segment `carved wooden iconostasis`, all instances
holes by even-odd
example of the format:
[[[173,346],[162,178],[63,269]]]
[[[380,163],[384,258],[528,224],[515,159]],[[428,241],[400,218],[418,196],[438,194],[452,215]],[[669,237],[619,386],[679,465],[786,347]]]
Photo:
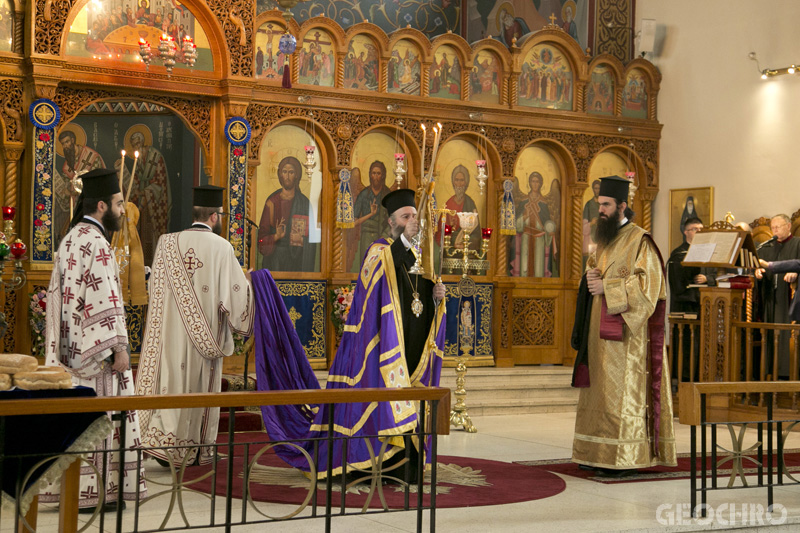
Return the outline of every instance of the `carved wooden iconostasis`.
[[[353,282],[366,245],[388,231],[379,199],[395,186],[395,153],[405,154],[404,187],[416,188],[421,180],[423,125],[442,124],[441,146],[434,170],[436,204],[479,213],[479,226],[470,236],[470,248],[481,248],[481,228],[492,228],[488,270],[471,273],[478,285],[471,310],[476,315],[476,365],[569,364],[573,353],[568,344],[576,293],[597,216],[592,184],[600,176],[632,172],[637,189],[633,207],[638,224],[651,228],[651,205],[658,191],[658,153],[661,126],[655,118],[660,75],[652,64],[640,58],[624,64],[609,52],[590,57],[558,20],[508,45],[491,38],[470,43],[454,32],[433,37],[407,26],[387,34],[377,25],[361,21],[344,28],[332,18],[313,16],[287,22],[279,11],[257,8],[254,0],[170,3],[154,0],[128,14],[121,0],[60,2],[37,2],[24,7],[32,12],[18,31],[32,35],[15,51],[0,51],[3,132],[3,205],[18,206],[17,231],[29,245],[28,284],[4,303],[16,332],[3,348],[28,351],[28,293],[47,285],[64,218],[65,194],[57,182],[78,164],[111,166],[135,145],[150,153],[147,175],[132,177],[151,216],[140,218],[140,232],[150,240],[188,224],[186,199],[193,184],[209,183],[227,186],[228,236],[243,266],[271,269],[314,367],[326,367],[338,344],[331,317],[330,291]],[[138,57],[138,37],[157,40],[158,31],[179,37],[192,35],[199,51],[194,68],[179,61],[170,75],[157,57],[146,67]],[[457,324],[464,307],[456,286],[462,271],[450,267],[443,276],[448,288],[448,356],[457,354]],[[352,227],[337,227],[336,211],[341,171],[347,169],[355,216]],[[140,341],[147,306],[132,307],[129,316],[133,345]],[[297,50],[288,56],[279,50],[277,41],[287,30],[297,38]],[[500,232],[504,197],[515,208],[506,235]],[[488,179],[482,191],[477,179],[476,160],[486,160]],[[433,146],[430,133],[424,150],[427,170]],[[314,164],[306,169],[306,147],[314,147]],[[280,86],[287,67],[293,88]],[[464,239],[454,219],[453,243]],[[39,117],[28,116],[34,104],[44,106]]]

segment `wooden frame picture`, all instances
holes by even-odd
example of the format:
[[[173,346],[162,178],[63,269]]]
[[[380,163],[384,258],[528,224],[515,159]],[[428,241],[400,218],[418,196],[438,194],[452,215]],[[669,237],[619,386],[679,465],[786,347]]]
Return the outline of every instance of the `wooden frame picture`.
[[[699,187],[701,188],[670,189],[669,246],[669,251],[673,250],[684,242],[683,227],[687,219],[695,217],[699,218],[706,227],[710,226],[713,221],[713,187]]]

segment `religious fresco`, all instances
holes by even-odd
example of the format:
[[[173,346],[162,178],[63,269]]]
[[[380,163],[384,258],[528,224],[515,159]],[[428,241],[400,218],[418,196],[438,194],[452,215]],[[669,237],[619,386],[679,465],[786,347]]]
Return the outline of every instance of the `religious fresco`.
[[[461,99],[462,71],[462,66],[457,52],[453,47],[446,45],[442,45],[435,50],[433,60],[429,69],[429,96],[454,99]]]
[[[614,111],[615,84],[613,71],[606,65],[598,65],[592,70],[589,82],[586,87],[587,101],[587,111],[592,114],[605,115],[613,115]]]
[[[196,184],[206,184],[209,180],[203,175],[201,155],[187,165],[185,154],[201,153],[198,141],[177,116],[154,104],[124,104],[105,103],[91,105],[71,121],[58,128],[55,138],[56,157],[53,181],[54,197],[53,222],[55,226],[56,245],[68,228],[71,196],[76,197],[72,179],[89,170],[96,168],[120,168],[121,149],[126,149],[125,166],[123,173],[123,188],[130,201],[138,207],[140,215],[137,227],[142,244],[145,264],[150,266],[158,239],[164,233],[183,230],[191,224],[191,205],[182,205],[174,199],[191,197],[192,187]],[[132,181],[134,153],[138,149],[139,157]],[[126,108],[129,113],[119,112]]]
[[[387,68],[388,88],[388,93],[395,93],[415,95],[419,95],[421,87],[421,71],[420,52],[417,46],[412,42],[405,39],[401,39],[394,46],[392,50]]]
[[[256,257],[257,268],[265,268],[280,272],[320,272],[320,262],[321,222],[320,217],[322,182],[320,151],[311,135],[301,127],[286,125],[274,127],[265,137],[260,151],[261,163],[257,168],[256,185],[256,220],[260,220],[257,241],[258,253]],[[304,146],[315,146],[317,164],[309,177],[301,163],[306,159]]]
[[[282,79],[284,69],[284,65],[290,61],[279,49],[278,44],[280,37],[285,31],[285,25],[275,22],[268,22],[261,25],[256,32],[256,47],[254,67],[254,74],[257,79]]]
[[[573,110],[573,73],[571,67],[561,51],[556,47],[546,44],[534,45],[523,62],[519,78],[518,101],[520,105],[541,108]]]
[[[486,215],[486,191],[482,195],[476,177],[477,171],[476,160],[485,159],[474,143],[459,139],[454,139],[441,146],[435,167],[436,185],[434,192],[438,206],[460,212],[476,212],[479,216],[478,225],[469,235],[469,249],[481,250],[481,228],[488,226]],[[452,227],[451,248],[463,249],[464,232],[456,215],[447,215],[445,223]],[[441,243],[441,226],[438,225],[435,234],[435,244],[437,268],[439,259],[439,243]]]
[[[315,28],[306,33],[302,42],[302,46],[297,47],[299,75],[298,79],[299,83],[320,86],[333,87],[335,79],[335,55],[332,44],[332,37],[323,29]]]
[[[519,277],[559,277],[562,179],[557,162],[549,152],[537,146],[530,146],[521,152],[515,166],[513,182],[514,186],[512,194],[515,202],[516,228],[516,235],[507,237],[508,254],[509,262],[507,266],[508,275]]]
[[[469,77],[469,81],[471,90],[470,97],[470,101],[497,104],[502,100],[500,94],[503,75],[502,65],[498,56],[492,52],[485,50],[480,50],[474,55],[473,64]]]
[[[354,227],[344,230],[344,268],[351,272],[358,272],[364,255],[372,242],[380,238],[390,236],[390,230],[387,222],[388,216],[386,209],[380,204],[383,197],[396,187],[392,171],[394,164],[394,153],[404,151],[395,139],[383,133],[374,132],[366,135],[357,142],[351,155],[351,176],[350,183],[352,195],[354,199]]]
[[[82,7],[71,24],[67,42],[67,55],[95,59],[99,61],[106,60],[140,63],[139,48],[139,39],[143,38],[150,43],[154,57],[153,64],[158,66],[158,45],[162,34],[171,35],[177,44],[176,67],[184,66],[181,45],[185,36],[190,36],[197,47],[197,60],[192,69],[207,71],[213,71],[213,60],[207,37],[200,24],[189,10],[177,0],[107,0],[93,0]]]
[[[11,51],[13,48],[13,37],[14,17],[13,4],[7,0],[0,4],[0,50],[5,51]]]
[[[583,49],[590,45],[590,26],[594,4],[593,0],[466,0],[466,9],[467,17],[465,38],[469,43],[485,38],[495,38],[510,47],[514,39],[520,40],[523,36],[541,29],[546,25],[552,23],[560,27],[580,44]]]
[[[377,91],[379,87],[380,66],[379,61],[379,52],[373,40],[368,35],[356,35],[348,42],[348,50],[344,60],[344,88]]]
[[[410,0],[386,2],[382,0],[317,0],[308,4],[300,3],[292,10],[295,20],[300,24],[314,16],[325,16],[335,21],[345,30],[355,24],[367,21],[377,25],[388,34],[400,28],[413,27],[431,38],[449,31],[460,33],[461,0]],[[256,0],[256,14],[280,7],[275,0]]]
[[[644,72],[638,69],[633,69],[627,75],[622,97],[622,116],[632,118],[640,118],[644,119],[648,118],[647,89],[647,85]]]

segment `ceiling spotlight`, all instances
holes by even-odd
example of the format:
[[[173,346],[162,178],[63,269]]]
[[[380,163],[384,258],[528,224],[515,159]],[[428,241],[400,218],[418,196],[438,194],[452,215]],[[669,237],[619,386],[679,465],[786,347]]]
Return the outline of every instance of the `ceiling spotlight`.
[[[795,72],[795,65],[791,65],[787,70],[788,73],[790,74],[794,74]]]
[[[762,80],[766,80],[768,76],[767,75],[766,70],[762,72],[761,77]]]

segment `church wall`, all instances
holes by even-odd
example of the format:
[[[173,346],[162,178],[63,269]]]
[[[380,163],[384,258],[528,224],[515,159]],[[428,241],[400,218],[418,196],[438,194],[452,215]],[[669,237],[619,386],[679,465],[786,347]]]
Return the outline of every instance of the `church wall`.
[[[664,253],[668,253],[669,189],[714,186],[714,220],[722,219],[727,211],[731,211],[739,222],[751,222],[759,217],[785,213],[791,216],[800,206],[796,192],[796,141],[800,136],[800,111],[796,104],[800,78],[787,75],[761,80],[755,62],[747,58],[750,52],[756,52],[762,69],[787,67],[798,60],[797,53],[800,41],[794,22],[800,15],[800,3],[790,0],[759,2],[740,0],[711,0],[700,2],[688,0],[638,0],[636,10],[637,32],[643,18],[656,19],[658,26],[655,57],[648,56],[663,75],[658,104],[658,119],[663,125],[660,158],[661,188],[653,208],[655,238]]]

